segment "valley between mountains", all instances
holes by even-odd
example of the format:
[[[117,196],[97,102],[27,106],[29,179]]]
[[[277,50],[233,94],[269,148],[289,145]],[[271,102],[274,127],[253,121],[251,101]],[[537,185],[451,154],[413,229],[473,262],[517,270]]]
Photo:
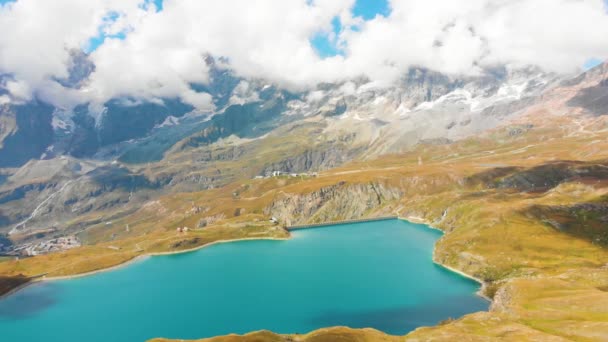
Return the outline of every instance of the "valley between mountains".
[[[421,99],[412,98],[389,102],[387,93],[337,98],[330,87],[315,104],[260,84],[257,103],[230,106],[211,118],[185,117],[177,126],[165,119],[155,128],[136,139],[96,147],[93,154],[81,155],[68,152],[3,167],[4,182],[0,191],[2,242],[8,257],[0,263],[0,288],[4,293],[40,277],[65,277],[103,270],[151,254],[191,250],[219,241],[239,239],[289,238],[288,225],[397,215],[410,220],[424,222],[446,233],[435,246],[434,261],[483,281],[483,294],[492,300],[491,310],[449,319],[434,327],[422,327],[403,337],[391,336],[369,329],[328,328],[302,335],[279,335],[269,332],[212,338],[204,341],[416,341],[449,340],[482,341],[498,339],[512,341],[603,341],[608,337],[608,67],[605,63],[575,78],[559,79],[554,75],[524,74],[528,92],[510,96],[503,84],[475,88],[481,95],[476,101],[471,84],[484,84],[488,80],[448,81],[437,75],[411,76]],[[128,160],[148,150],[162,151],[155,160]],[[79,127],[68,133],[72,149],[84,134]],[[432,128],[423,128],[420,113],[432,118]],[[58,146],[68,140],[53,133]],[[26,250],[30,255],[14,260]]]

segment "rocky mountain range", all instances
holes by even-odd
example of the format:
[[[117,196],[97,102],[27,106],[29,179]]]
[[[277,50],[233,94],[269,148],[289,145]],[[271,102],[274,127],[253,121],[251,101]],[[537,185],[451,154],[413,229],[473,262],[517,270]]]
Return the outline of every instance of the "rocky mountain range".
[[[546,100],[547,94],[557,88],[573,89],[576,93],[566,104],[597,116],[606,114],[607,84],[605,64],[578,76],[552,74],[533,67],[516,68],[501,66],[486,70],[481,75],[462,77],[446,75],[421,68],[411,68],[397,84],[388,86],[369,82],[363,78],[335,84],[322,84],[312,91],[288,90],[261,80],[239,78],[230,70],[223,68],[209,55],[206,60],[212,73],[209,84],[191,86],[212,95],[216,111],[201,113],[177,99],[162,99],[152,102],[130,98],[117,98],[107,102],[102,113],[94,114],[86,104],[70,109],[55,108],[41,101],[0,105],[0,233],[12,240],[11,250],[23,244],[84,232],[89,226],[130,214],[148,201],[160,195],[216,188],[241,178],[265,177],[275,172],[292,173],[314,172],[336,167],[353,160],[367,160],[383,155],[405,152],[418,145],[447,145],[514,120],[528,109]],[[62,82],[71,87],[81,87],[95,66],[89,63],[85,54],[74,53],[70,76]],[[514,127],[511,134],[517,135],[530,128],[529,123]],[[580,88],[591,80],[597,83]]]

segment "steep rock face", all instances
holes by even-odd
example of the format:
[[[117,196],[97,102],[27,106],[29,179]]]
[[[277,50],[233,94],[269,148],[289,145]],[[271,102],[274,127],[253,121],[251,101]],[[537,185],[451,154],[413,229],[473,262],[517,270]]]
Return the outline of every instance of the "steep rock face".
[[[125,104],[120,101],[111,101],[105,104],[107,111],[103,116],[98,131],[100,145],[103,146],[145,136],[155,126],[163,122],[170,115],[178,117],[182,116],[186,113],[191,111],[193,107],[175,99],[165,99],[163,104],[146,103],[140,104],[134,106]]]
[[[274,99],[264,102],[256,102],[243,105],[233,105],[229,107],[222,113],[213,117],[207,126],[197,133],[183,141],[181,146],[177,146],[177,149],[185,149],[208,145],[231,135],[235,135],[241,138],[252,138],[260,136],[277,127],[271,122],[280,116],[285,106],[285,95],[279,94]]]
[[[332,142],[311,148],[299,154],[269,165],[265,166],[260,175],[268,176],[274,171],[280,171],[286,173],[295,173],[313,171],[319,171],[333,168],[353,159],[365,149],[361,147],[354,147],[347,143],[342,143],[338,141],[332,141]]]
[[[121,143],[133,139],[142,138],[149,134],[154,127],[164,122],[168,116],[180,117],[191,111],[194,108],[175,99],[164,99],[162,104],[152,103],[146,103],[134,104],[125,99],[110,100],[105,105],[106,109],[97,121],[89,111],[88,105],[82,105],[75,108],[72,118],[74,126],[70,132],[57,143],[64,148],[66,153],[76,157],[91,157],[103,147]]]
[[[65,142],[61,141],[58,142],[60,146],[64,145],[65,153],[78,158],[89,156],[94,154],[99,149],[100,145],[96,130],[96,126],[95,119],[87,114],[86,112],[80,112],[76,111],[72,119],[75,125],[73,131],[65,137]]]
[[[276,217],[279,221],[289,225],[308,223],[328,222],[338,220],[344,220],[361,218],[370,211],[377,211],[384,205],[401,197],[403,193],[398,189],[379,183],[355,184],[347,184],[342,182],[335,185],[329,186],[307,194],[283,194],[278,196],[269,207],[264,210],[266,214]]]
[[[434,101],[463,85],[464,81],[451,78],[445,75],[427,69],[417,68],[412,68],[402,79],[401,86],[404,91],[401,97],[402,103],[411,108],[416,106],[424,102],[429,102]]]
[[[213,56],[207,55],[205,58],[205,62],[209,69],[209,77],[210,81],[209,84],[191,84],[194,91],[209,93],[213,98],[213,102],[216,107],[221,109],[228,105],[231,96],[234,90],[238,85],[241,80],[230,70],[220,67]]]
[[[53,141],[52,115],[53,109],[51,106],[35,102],[30,104],[20,105],[0,105],[0,167],[11,167],[20,166],[33,158],[39,158]]]
[[[568,105],[575,107],[580,107],[595,115],[608,115],[608,63],[604,63],[582,75],[578,79],[578,83],[591,80],[595,80],[597,84],[580,90],[577,95],[568,101]]]
[[[542,93],[556,85],[561,78],[534,68],[513,69],[501,68],[486,70],[484,74],[472,77],[453,77],[428,70],[414,68],[401,77],[401,82],[392,87],[379,88],[361,81],[329,86],[310,94],[314,101],[302,102],[294,101],[289,106],[294,112],[306,116],[315,113],[314,108],[323,108],[335,111],[339,103],[344,103],[346,109],[333,116],[324,115],[324,119],[328,124],[327,133],[332,134],[341,131],[356,132],[360,142],[368,145],[365,157],[372,157],[389,153],[399,153],[407,151],[419,143],[427,141],[438,141],[453,142],[498,126],[505,121],[516,117],[526,109],[537,103]],[[353,91],[344,93],[343,88],[348,86]]]
[[[71,112],[52,108],[57,114],[36,122],[44,124],[48,132],[41,133],[37,128],[35,138],[42,142],[32,151],[17,151],[13,144],[0,150],[10,150],[21,155],[10,166],[20,166],[29,159],[40,157],[46,147],[53,144],[52,156],[66,154],[80,158],[115,159],[130,163],[145,163],[162,159],[165,151],[194,148],[213,143],[220,139],[233,135],[243,138],[257,138],[288,122],[304,117],[317,117],[329,123],[328,135],[336,131],[358,132],[359,142],[370,145],[368,156],[403,151],[423,140],[445,138],[454,141],[463,137],[497,125],[507,117],[533,103],[532,98],[551,85],[556,76],[543,73],[539,70],[496,68],[476,77],[458,78],[419,68],[411,68],[394,87],[379,88],[360,80],[339,84],[327,84],[320,86],[314,97],[309,93],[292,93],[280,90],[260,80],[247,80],[236,77],[232,71],[220,67],[210,55],[205,59],[210,68],[211,78],[209,85],[192,84],[193,90],[209,92],[218,110],[210,121],[190,122],[183,117],[194,109],[178,99],[162,99],[163,103],[142,101],[130,98],[117,98],[106,101],[103,113],[92,113],[86,104],[80,105]],[[73,52],[69,77],[58,81],[66,87],[79,88],[95,68],[86,55]],[[5,119],[0,124],[0,140],[12,130],[5,127],[16,126]],[[157,132],[169,117],[172,127],[164,127],[162,133]],[[344,91],[346,85],[354,87],[353,91]],[[49,126],[51,122],[55,130],[54,134]],[[21,135],[28,131],[20,128]]]
[[[14,133],[17,128],[16,118],[13,112],[9,110],[9,106],[1,106],[0,125],[0,148],[3,148],[4,141],[7,137]]]
[[[2,208],[0,224],[0,231],[13,234],[21,233],[26,235],[38,230],[50,230],[64,233],[73,218],[92,212],[102,212],[109,209],[122,209],[127,204],[141,203],[149,194],[158,190],[161,185],[157,180],[153,181],[142,175],[117,165],[109,165],[101,166],[83,163],[69,158],[30,162],[9,178],[6,184],[0,187],[0,204]]]
[[[78,49],[70,49],[70,56],[68,72],[68,76],[65,78],[55,78],[56,81],[65,87],[72,88],[81,88],[91,73],[95,71],[96,68],[94,63],[89,59],[89,55]]]

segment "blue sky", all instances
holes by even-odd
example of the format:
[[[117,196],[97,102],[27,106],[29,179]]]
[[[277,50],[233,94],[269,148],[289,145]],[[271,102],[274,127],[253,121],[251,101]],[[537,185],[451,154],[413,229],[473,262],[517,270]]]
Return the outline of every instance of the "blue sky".
[[[390,13],[390,8],[387,0],[357,0],[353,12],[355,16],[359,16],[366,20],[374,19],[378,15],[388,16]],[[325,58],[342,54],[342,53],[335,43],[331,41],[330,36],[321,34],[314,37],[311,42],[318,54],[323,58]],[[591,58],[584,64],[583,68],[586,70],[590,69],[602,63],[602,60],[597,58]],[[336,17],[332,23],[334,33],[338,33],[342,29],[339,21]],[[608,5],[608,0],[603,0],[607,7]]]
[[[105,38],[116,38],[123,39],[127,36],[123,31],[115,35],[109,36],[105,35],[100,28],[99,36],[94,37],[89,40],[88,46],[85,47],[85,52],[89,53],[93,51],[99,47],[104,42]],[[156,7],[158,12],[163,9],[163,0],[146,0],[145,6],[153,3]],[[116,19],[116,14],[111,13],[107,19],[111,21]],[[0,0],[1,2],[6,0]]]
[[[601,59],[595,58],[591,58],[584,64],[583,68],[584,70],[588,70],[602,63],[603,62]]]
[[[378,15],[388,16],[391,12],[388,4],[388,0],[357,0],[353,9],[353,14],[367,20],[373,19]],[[342,53],[329,34],[319,34],[311,39],[311,44],[322,58],[325,58],[338,55]],[[89,46],[85,49],[89,52],[93,51],[104,42],[105,37],[101,31],[99,36],[90,39]],[[339,20],[337,17],[333,19],[332,24],[334,34],[339,33],[342,28]],[[148,3],[153,2],[158,10],[162,10],[163,6],[163,0],[147,0]],[[124,38],[124,34],[119,34],[111,38]],[[0,0],[2,2],[8,0]]]
[[[314,48],[321,58],[325,58],[342,54],[342,53],[338,47],[332,39],[331,40],[330,34],[320,33],[311,39],[311,43]],[[340,21],[337,17],[332,20],[332,26],[334,34],[340,32],[342,28]]]
[[[381,15],[388,16],[390,13],[390,9],[387,0],[357,0],[357,1],[353,9],[354,16],[360,16],[367,20],[372,19],[377,15]]]
[[[357,0],[353,10],[354,16],[359,16],[366,20],[370,20],[374,18],[378,15],[388,16],[390,13],[390,8],[387,0]],[[323,58],[330,57],[343,54],[342,52],[331,39],[330,35],[326,34],[319,34],[311,39],[311,43],[319,55]],[[603,61],[597,58],[590,58],[583,66],[584,70],[590,69],[602,63]],[[336,17],[332,22],[333,29],[335,34],[339,33],[341,29],[340,21]],[[603,0],[607,7],[608,5],[608,0]]]
[[[390,13],[390,8],[387,0],[357,0],[353,12],[355,16],[359,16],[366,20],[374,19],[378,15],[388,16]],[[327,34],[320,34],[311,39],[311,42],[318,54],[323,58],[325,58],[342,54],[340,50]],[[603,61],[597,58],[591,58],[584,64],[583,68],[586,70],[590,69],[602,63]],[[335,35],[341,30],[340,22],[336,17],[332,23]],[[607,7],[608,5],[608,0],[604,0]]]
[[[387,0],[357,0],[353,9],[353,15],[361,17],[365,20],[369,20],[374,18],[378,15],[388,16],[390,13],[390,9]],[[331,38],[330,34],[319,34],[311,39],[311,44],[322,58],[330,57],[343,54],[342,53],[339,48]],[[342,28],[340,22],[337,17],[332,21],[333,33],[335,34],[339,33]]]
[[[378,15],[388,16],[391,12],[388,4],[388,0],[357,0],[353,9],[354,15],[361,17],[366,20],[372,19]],[[325,58],[342,54],[334,39],[332,39],[330,34],[319,34],[311,39],[311,43],[314,48],[321,57]],[[100,30],[99,35],[90,39],[89,43],[85,48],[87,53],[92,52],[104,42],[105,38],[120,38],[124,39],[126,33],[120,33],[113,36],[107,36]],[[340,32],[342,28],[339,20],[336,16],[332,22],[333,31],[335,35]],[[146,3],[154,3],[159,11],[163,9],[163,0],[147,0]],[[0,0],[0,4],[11,2],[17,0]],[[107,19],[112,20],[112,13]]]

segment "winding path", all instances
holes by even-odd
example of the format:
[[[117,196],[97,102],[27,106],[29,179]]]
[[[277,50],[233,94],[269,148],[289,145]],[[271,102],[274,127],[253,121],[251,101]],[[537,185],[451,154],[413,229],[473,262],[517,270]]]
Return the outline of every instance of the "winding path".
[[[32,219],[37,216],[37,215],[40,210],[48,201],[52,199],[60,193],[70,184],[75,180],[69,180],[57,191],[53,193],[50,195],[40,203],[26,219],[17,224],[9,231],[9,235],[15,234],[21,226],[23,226]]]

